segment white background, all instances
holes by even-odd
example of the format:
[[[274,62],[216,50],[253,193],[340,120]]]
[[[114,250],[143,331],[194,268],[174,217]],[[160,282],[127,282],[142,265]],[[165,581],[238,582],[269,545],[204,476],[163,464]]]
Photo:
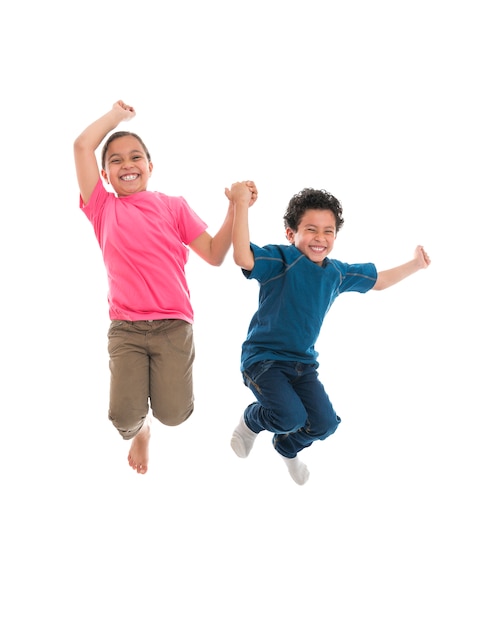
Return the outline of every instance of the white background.
[[[2,297],[1,620],[2,625],[160,625],[369,625],[476,624],[475,459],[475,246],[476,45],[472,1],[409,1],[204,1],[59,3],[12,3],[2,9],[1,32],[2,71],[1,212]],[[245,280],[229,255],[221,268],[211,268],[191,254],[188,278],[196,314],[196,411],[187,423],[173,430],[154,423],[149,474],[138,477],[126,463],[127,447],[107,420],[109,377],[106,344],[108,321],[105,272],[92,228],[80,210],[71,148],[75,137],[120,98],[137,109],[137,117],[123,127],[141,134],[156,165],[149,188],[184,196],[215,233],[226,211],[224,188],[236,180],[254,179],[260,196],[250,214],[252,238],[258,244],[285,242],[282,217],[290,196],[307,186],[326,189],[342,200],[345,222],[332,256],[346,262],[375,262],[380,270],[409,260],[417,244],[425,245],[433,265],[386,292],[344,295],[333,305],[318,342],[320,375],[343,422],[335,435],[302,453],[312,475],[305,487],[295,485],[264,432],[247,461],[236,458],[228,443],[243,408],[253,400],[239,373],[240,348],[257,301],[258,285]]]

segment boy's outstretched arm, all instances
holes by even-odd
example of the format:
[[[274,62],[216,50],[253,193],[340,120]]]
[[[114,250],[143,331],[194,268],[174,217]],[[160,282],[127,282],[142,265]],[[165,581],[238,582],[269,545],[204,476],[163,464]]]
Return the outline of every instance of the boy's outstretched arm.
[[[241,268],[249,271],[253,269],[254,265],[254,256],[250,246],[250,241],[248,217],[248,210],[251,205],[249,198],[250,191],[244,183],[234,183],[228,193],[234,204],[235,211],[232,235],[233,254],[234,262]]]
[[[206,231],[190,243],[190,248],[208,263],[217,266],[221,265],[232,243],[232,233],[234,222],[234,200],[231,195],[231,191],[226,188],[225,193],[229,201],[226,217],[220,229],[213,237]],[[244,201],[247,207],[252,205],[255,201],[257,197],[257,190],[255,184],[251,181],[246,181],[242,183],[235,183],[232,188],[236,185],[243,185]]]
[[[377,280],[373,288],[375,290],[382,290],[394,285],[404,279],[408,277],[419,270],[427,268],[431,262],[429,257],[422,246],[417,246],[413,260],[394,268],[378,272]]]
[[[84,202],[87,203],[98,181],[100,173],[95,154],[97,148],[108,133],[115,128],[122,121],[128,120],[135,116],[135,111],[132,107],[119,100],[113,105],[111,110],[91,124],[77,137],[74,143],[74,154],[77,178],[81,196]]]

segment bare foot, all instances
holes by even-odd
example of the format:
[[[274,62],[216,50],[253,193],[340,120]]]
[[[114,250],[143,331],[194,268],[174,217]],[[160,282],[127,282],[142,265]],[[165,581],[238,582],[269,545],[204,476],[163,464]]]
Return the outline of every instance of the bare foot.
[[[147,417],[139,433],[133,438],[128,456],[129,465],[140,474],[145,474],[148,468],[149,450],[150,428],[149,419],[148,421]]]

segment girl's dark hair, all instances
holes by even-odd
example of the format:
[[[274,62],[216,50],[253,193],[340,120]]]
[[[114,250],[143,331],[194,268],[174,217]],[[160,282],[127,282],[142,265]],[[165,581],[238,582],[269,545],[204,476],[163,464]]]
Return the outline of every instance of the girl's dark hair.
[[[136,134],[132,132],[124,131],[118,131],[109,136],[103,146],[101,154],[101,163],[102,169],[105,169],[105,163],[106,153],[108,148],[112,141],[119,138],[126,136],[131,136],[137,139],[141,145],[145,152],[147,157],[148,161],[152,161],[148,150],[142,139]]]
[[[294,195],[289,202],[288,207],[284,215],[284,223],[286,228],[291,228],[295,233],[305,212],[310,209],[325,210],[331,210],[335,216],[336,226],[336,232],[338,232],[344,223],[342,216],[342,207],[339,201],[332,195],[324,190],[317,190],[310,188],[306,188]]]

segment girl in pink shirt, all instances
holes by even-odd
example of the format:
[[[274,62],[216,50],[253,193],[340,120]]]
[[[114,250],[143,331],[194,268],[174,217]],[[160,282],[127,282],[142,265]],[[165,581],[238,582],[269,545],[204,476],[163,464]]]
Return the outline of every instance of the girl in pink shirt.
[[[80,192],[80,207],[92,224],[103,255],[109,286],[108,300],[111,322],[108,334],[111,376],[109,418],[125,440],[132,440],[128,457],[129,465],[140,474],[146,473],[148,467],[150,424],[148,418],[149,406],[155,418],[169,426],[179,425],[190,416],[194,408],[192,369],[195,354],[192,328],[193,314],[185,272],[189,248],[211,265],[220,266],[230,247],[234,215],[231,201],[223,225],[213,237],[207,231],[207,226],[182,197],[173,197],[146,189],[153,167],[149,152],[141,138],[131,132],[115,132],[107,138],[102,149],[100,171],[95,152],[105,137],[123,121],[131,120],[135,115],[134,108],[118,100],[111,110],[87,127],[74,142],[75,165]],[[257,199],[257,189],[251,181],[246,181],[252,193],[251,205]],[[111,185],[115,193],[106,191],[102,181]]]

